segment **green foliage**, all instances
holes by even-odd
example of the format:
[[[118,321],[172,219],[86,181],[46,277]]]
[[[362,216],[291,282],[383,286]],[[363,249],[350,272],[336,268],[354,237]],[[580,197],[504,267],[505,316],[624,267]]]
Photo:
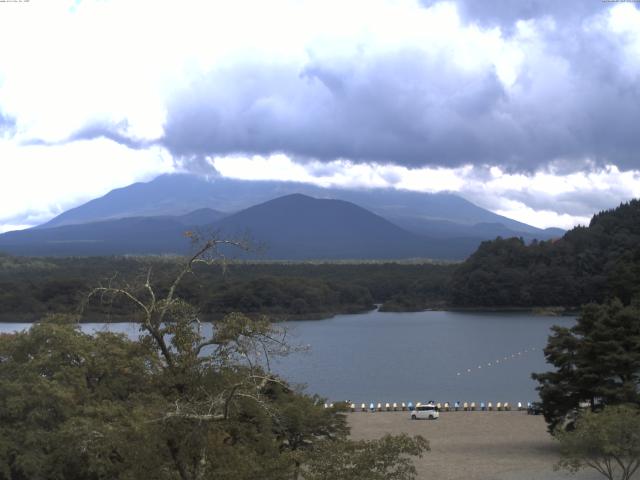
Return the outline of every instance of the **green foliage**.
[[[584,307],[582,313],[575,326],[571,328],[554,327],[545,350],[546,360],[557,369],[552,372],[533,374],[533,378],[540,383],[538,389],[542,401],[544,414],[552,432],[567,422],[572,422],[582,402],[588,402],[594,407],[599,403],[609,405],[628,403],[640,404],[640,310],[635,306],[624,306],[618,299],[603,305],[591,304]]]
[[[577,227],[566,233],[564,237],[556,241],[537,242],[527,245],[520,239],[499,239],[482,243],[476,252],[455,271],[451,285],[451,302],[457,306],[513,307],[552,306],[577,307],[588,302],[601,302],[608,298],[617,297],[627,304],[640,292],[640,200],[634,200],[613,210],[602,212],[593,217],[588,228]]]
[[[429,443],[421,436],[410,437],[404,434],[397,436],[387,435],[378,440],[368,441],[334,442],[324,442],[315,449],[307,466],[304,473],[304,480],[410,480],[415,478],[417,473],[410,456],[422,457],[423,453],[429,450]]]
[[[558,467],[574,472],[584,468],[593,468],[609,480],[629,480],[640,467],[640,412],[636,406],[609,406],[599,413],[584,412],[578,419],[574,430],[567,432],[558,432],[557,437],[560,443],[563,459],[559,462]]]
[[[128,341],[125,337],[109,333],[99,333],[92,337],[84,334],[63,320],[36,324],[27,332],[0,336],[0,462],[0,479],[74,479],[117,478],[122,471],[134,471],[140,463],[126,451],[137,438],[141,448],[149,448],[149,442],[143,442],[135,427],[152,414],[157,395],[153,377],[159,372],[158,356],[142,344]]]
[[[368,290],[362,287],[337,284],[333,282],[327,282],[315,279],[295,278],[262,277],[257,279],[241,282],[228,283],[220,285],[202,308],[206,311],[227,313],[233,311],[241,311],[245,313],[260,313],[272,315],[311,315],[319,313],[341,311],[345,312],[366,310],[373,308],[373,301]]]
[[[113,333],[83,334],[77,327],[77,316],[50,315],[26,332],[0,335],[0,480],[69,480],[136,479],[140,478],[194,480],[211,478],[231,480],[304,478],[322,473],[316,470],[319,452],[332,445],[353,455],[333,457],[328,471],[353,472],[353,461],[357,462],[359,478],[380,478],[386,472],[400,480],[414,478],[410,456],[423,453],[425,440],[388,437],[377,443],[349,442],[348,431],[342,405],[326,410],[319,398],[292,391],[286,383],[268,372],[269,358],[290,351],[283,341],[284,333],[264,318],[251,318],[238,313],[231,313],[203,328],[199,309],[180,296],[184,281],[221,241],[210,240],[174,273],[173,281],[154,284],[150,268],[139,283],[112,280],[92,290],[88,296],[122,308],[127,301],[140,324],[140,338],[135,341]]]

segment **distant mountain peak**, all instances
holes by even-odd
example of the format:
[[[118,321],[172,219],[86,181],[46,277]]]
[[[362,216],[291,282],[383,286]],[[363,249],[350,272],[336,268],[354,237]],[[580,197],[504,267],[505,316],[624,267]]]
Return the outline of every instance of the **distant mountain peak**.
[[[281,201],[281,209],[290,202],[289,208],[298,204],[318,208],[317,201],[342,201],[361,207],[411,233],[434,238],[472,239],[477,242],[494,238],[498,235],[504,237],[514,236],[521,237],[528,241],[534,238],[545,239],[561,235],[563,231],[539,229],[501,216],[479,207],[461,197],[449,192],[439,193],[426,193],[388,188],[353,189],[339,188],[325,188],[306,183],[271,181],[246,181],[221,177],[209,178],[183,173],[163,174],[149,182],[141,182],[111,191],[107,194],[68,211],[37,228],[41,229],[136,217],[186,217],[179,223],[202,225],[216,221],[225,216],[273,200]],[[210,209],[214,214],[201,209]]]

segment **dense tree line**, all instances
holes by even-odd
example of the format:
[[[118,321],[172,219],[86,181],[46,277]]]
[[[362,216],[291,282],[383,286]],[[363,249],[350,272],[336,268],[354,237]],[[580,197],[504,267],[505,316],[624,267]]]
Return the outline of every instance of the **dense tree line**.
[[[186,279],[180,287],[180,295],[200,308],[205,315],[219,316],[232,311],[267,314],[275,319],[328,316],[337,313],[348,313],[372,309],[374,303],[386,304],[386,310],[415,310],[441,305],[446,301],[448,281],[456,265],[420,263],[320,263],[298,262],[285,263],[259,262],[234,262],[225,270],[194,267],[195,275]],[[166,288],[180,263],[180,259],[173,257],[127,257],[39,258],[0,256],[0,319],[6,321],[35,320],[48,313],[75,313],[83,297],[90,288],[113,279],[133,283],[142,279],[148,269],[152,269],[160,289]],[[110,315],[115,317],[128,315],[131,307],[125,302],[116,299],[112,304],[104,305],[93,302],[85,307],[88,318]]]
[[[450,297],[452,305],[494,307],[517,306],[522,307],[545,306],[559,306],[576,307],[591,302],[599,302],[615,297],[628,304],[632,298],[640,293],[640,200],[633,200],[612,210],[601,212],[593,217],[588,227],[577,227],[566,233],[563,238],[555,241],[534,242],[527,246],[522,239],[512,238],[483,242],[475,253],[454,272],[450,286]]]

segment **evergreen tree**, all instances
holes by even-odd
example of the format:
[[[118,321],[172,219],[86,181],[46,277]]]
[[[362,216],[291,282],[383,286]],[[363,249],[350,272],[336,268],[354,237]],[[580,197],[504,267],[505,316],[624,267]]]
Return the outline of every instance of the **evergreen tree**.
[[[556,371],[533,374],[533,378],[540,383],[538,390],[542,399],[543,411],[551,432],[567,422],[571,425],[579,411],[581,403],[588,402],[593,409],[599,405],[612,405],[624,403],[640,403],[640,310],[637,305],[625,306],[617,299],[602,305],[591,304],[584,307],[576,325],[570,328],[554,327],[545,351],[546,360],[555,367]]]

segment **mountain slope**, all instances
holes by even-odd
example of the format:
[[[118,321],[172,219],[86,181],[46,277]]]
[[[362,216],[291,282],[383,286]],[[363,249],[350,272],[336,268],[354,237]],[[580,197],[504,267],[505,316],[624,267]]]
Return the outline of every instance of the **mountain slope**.
[[[277,259],[372,259],[424,257],[450,259],[464,258],[474,250],[479,241],[467,239],[444,240],[424,237],[411,233],[356,205],[345,201],[316,199],[299,194],[294,194],[268,201],[204,226],[204,230],[214,230],[225,236],[249,235],[259,243],[267,246],[259,257]],[[11,232],[0,236],[0,250],[10,253],[28,255],[88,255],[186,253],[190,245],[182,232],[199,227],[193,222],[190,226],[185,219],[195,221],[212,214],[208,211],[197,211],[183,216],[137,217],[89,223]]]
[[[212,209],[222,215],[216,207],[220,200],[208,181],[192,175],[162,175],[150,182],[144,183],[137,183],[111,191],[105,195],[64,212],[38,228],[50,228],[59,226],[93,222],[131,217],[154,216],[180,216],[204,208]]]
[[[478,243],[478,239],[439,239],[423,237],[409,232],[378,216],[354,204],[338,200],[316,199],[299,194],[293,194],[260,204],[206,225],[200,224],[204,230],[219,231],[222,236],[243,236],[246,232],[258,243],[266,247],[258,256],[262,258],[283,259],[384,259],[422,257],[449,259],[464,258],[474,250]],[[90,223],[12,232],[0,236],[0,250],[15,254],[34,255],[88,255],[186,253],[190,245],[182,232],[198,228],[197,222],[211,212],[196,211],[183,216],[137,217]]]
[[[64,213],[38,228],[49,228],[64,225],[92,222],[109,219],[142,216],[181,215],[205,207],[225,212],[235,212],[266,201],[289,194],[299,193],[319,198],[329,198],[349,201],[372,211],[404,228],[423,235],[455,238],[460,236],[487,239],[500,235],[545,239],[557,236],[557,232],[548,232],[487,211],[456,195],[445,193],[432,194],[391,189],[352,190],[331,188],[327,189],[309,184],[290,182],[258,181],[246,181],[223,178],[217,178],[210,181],[193,175],[175,174],[160,176],[148,183],[138,183],[110,192],[106,195]],[[479,223],[503,225],[495,231],[474,231],[471,227]]]
[[[10,232],[0,235],[0,251],[21,255],[46,256],[74,256],[167,253],[186,252],[189,244],[182,234],[186,227],[176,219],[167,217],[135,217],[130,218],[41,229],[33,229]]]
[[[315,199],[301,194],[291,194],[250,208],[217,222],[215,226],[224,233],[232,235],[247,231],[256,239],[266,243],[265,256],[269,258],[291,259],[332,258],[372,259],[421,257],[440,258],[462,258],[474,249],[473,242],[446,242],[413,234],[354,204],[340,200]]]

